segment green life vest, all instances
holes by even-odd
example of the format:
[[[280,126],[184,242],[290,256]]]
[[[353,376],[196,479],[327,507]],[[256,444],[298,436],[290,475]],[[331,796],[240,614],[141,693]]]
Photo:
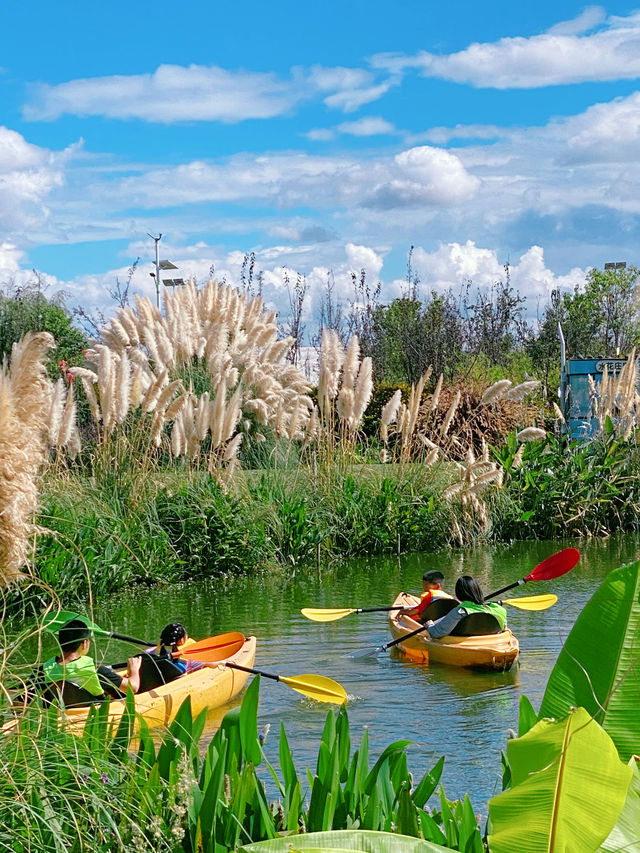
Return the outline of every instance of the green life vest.
[[[488,602],[484,605],[480,605],[474,602],[468,601],[463,601],[459,603],[466,610],[468,614],[475,613],[488,613],[492,615],[498,620],[501,630],[506,629],[507,619],[507,612],[505,608],[494,602]]]
[[[66,680],[74,683],[96,696],[100,696],[105,693],[99,681],[94,660],[88,656],[82,656],[63,665],[55,657],[50,659],[43,664],[43,672],[46,680],[52,682],[61,682]]]

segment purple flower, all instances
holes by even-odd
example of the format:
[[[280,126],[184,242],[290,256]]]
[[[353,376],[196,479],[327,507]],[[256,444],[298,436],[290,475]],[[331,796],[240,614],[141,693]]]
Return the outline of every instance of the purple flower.
[[[106,772],[103,771],[100,776],[100,781],[103,783],[109,783],[109,778]]]

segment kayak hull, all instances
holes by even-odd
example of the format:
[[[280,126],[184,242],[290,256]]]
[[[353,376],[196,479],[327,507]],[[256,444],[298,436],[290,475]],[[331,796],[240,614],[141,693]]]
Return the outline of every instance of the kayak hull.
[[[508,628],[498,634],[480,635],[469,637],[448,636],[439,639],[431,638],[426,630],[404,642],[398,644],[398,648],[416,662],[427,663],[433,662],[445,665],[492,671],[507,671],[514,665],[519,653],[519,642]],[[394,639],[400,639],[421,626],[420,622],[397,611],[390,611],[388,618],[391,632]],[[394,601],[394,605],[415,606],[420,601],[417,597],[401,592]]]

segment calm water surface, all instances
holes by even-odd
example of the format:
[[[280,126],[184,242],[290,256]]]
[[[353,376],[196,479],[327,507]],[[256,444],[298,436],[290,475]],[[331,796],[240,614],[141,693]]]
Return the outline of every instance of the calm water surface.
[[[364,729],[368,727],[372,759],[394,740],[410,738],[409,765],[416,779],[445,754],[444,788],[451,799],[470,791],[475,808],[486,814],[486,801],[500,790],[500,750],[504,748],[508,728],[517,728],[519,698],[525,693],[538,708],[552,667],[576,616],[608,571],[638,558],[639,540],[633,536],[589,543],[568,541],[525,543],[466,551],[340,561],[324,567],[299,570],[294,577],[260,576],[205,582],[120,596],[107,607],[94,610],[97,623],[137,637],[155,639],[168,621],[183,621],[196,638],[234,629],[258,636],[257,667],[284,675],[321,673],[340,681],[348,691],[352,748],[359,743]],[[451,591],[459,574],[474,574],[488,593],[524,576],[542,559],[570,544],[579,548],[583,557],[573,572],[552,582],[530,584],[511,595],[556,592],[560,601],[546,612],[527,612],[509,608],[509,625],[520,640],[520,662],[510,673],[486,674],[448,667],[416,665],[395,652],[381,654],[375,659],[355,660],[348,652],[382,644],[390,639],[385,614],[352,615],[340,621],[326,624],[313,623],[300,616],[301,606],[367,607],[391,604],[399,590],[420,591],[422,571],[437,568],[444,572]],[[313,703],[283,685],[264,680],[260,691],[259,724],[272,726],[265,747],[269,759],[277,764],[279,724],[283,720],[298,769],[313,767],[328,706]],[[108,662],[127,656],[128,649],[120,643],[98,647]]]

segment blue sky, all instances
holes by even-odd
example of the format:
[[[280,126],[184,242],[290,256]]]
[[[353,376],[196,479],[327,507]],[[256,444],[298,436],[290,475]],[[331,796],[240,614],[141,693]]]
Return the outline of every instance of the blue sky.
[[[640,214],[640,7],[621,2],[596,7],[572,2],[389,2],[261,3],[111,3],[104,5],[37,1],[4,9],[0,85],[0,282],[27,280],[35,266],[73,304],[108,309],[107,287],[139,256],[141,260],[132,288],[153,296],[151,233],[163,232],[162,255],[178,263],[181,275],[206,278],[212,265],[218,277],[238,281],[243,253],[254,250],[269,301],[286,310],[285,273],[302,272],[309,283],[308,313],[313,312],[330,271],[343,300],[351,295],[350,272],[365,267],[389,299],[401,292],[409,246],[424,290],[455,287],[468,277],[480,286],[492,282],[509,260],[514,284],[538,306],[554,286],[568,287],[583,280],[585,270],[611,260],[639,261]]]

